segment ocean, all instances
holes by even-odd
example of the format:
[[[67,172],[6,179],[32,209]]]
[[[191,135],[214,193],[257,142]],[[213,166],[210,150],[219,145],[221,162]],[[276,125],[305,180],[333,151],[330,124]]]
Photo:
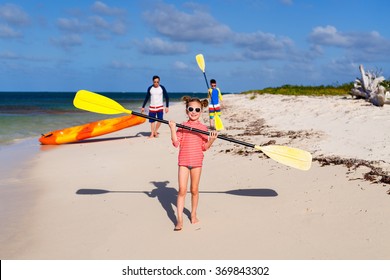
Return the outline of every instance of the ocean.
[[[25,139],[34,138],[38,139],[41,135],[51,131],[79,125],[91,122],[115,117],[117,115],[105,115],[88,112],[78,109],[73,106],[73,100],[76,92],[0,92],[0,145],[8,145]],[[146,93],[144,92],[98,92],[116,101],[126,108],[132,110],[139,112]],[[181,97],[185,95],[195,96],[201,98],[205,98],[207,93],[185,93],[179,92],[173,93],[169,92],[170,102],[179,102]]]

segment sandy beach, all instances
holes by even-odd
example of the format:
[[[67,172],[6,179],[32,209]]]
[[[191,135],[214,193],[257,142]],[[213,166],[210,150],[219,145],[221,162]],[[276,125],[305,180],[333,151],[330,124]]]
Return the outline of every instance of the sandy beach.
[[[149,122],[79,143],[57,146],[39,146],[38,138],[24,147],[34,155],[26,160],[18,160],[0,181],[1,199],[3,210],[0,233],[0,259],[18,260],[68,259],[113,260],[160,259],[203,260],[268,259],[281,260],[300,259],[331,260],[335,259],[368,260],[390,259],[390,182],[390,154],[388,146],[390,142],[390,106],[376,107],[367,102],[346,97],[303,97],[263,95],[224,95],[223,122],[226,130],[222,132],[226,136],[259,145],[277,144],[300,148],[313,154],[312,168],[308,171],[302,171],[285,166],[268,158],[261,152],[218,139],[206,154],[200,187],[199,224],[193,224],[187,219],[181,232],[174,232],[177,188],[177,149],[172,146],[168,126],[162,124],[159,139],[148,139]],[[183,104],[174,104],[164,118],[182,122],[186,118]],[[9,164],[7,158],[13,154],[12,150],[1,158],[2,169]],[[186,200],[186,208],[190,210],[190,193]],[[202,120],[208,124],[206,111]],[[16,146],[14,150],[24,149]]]

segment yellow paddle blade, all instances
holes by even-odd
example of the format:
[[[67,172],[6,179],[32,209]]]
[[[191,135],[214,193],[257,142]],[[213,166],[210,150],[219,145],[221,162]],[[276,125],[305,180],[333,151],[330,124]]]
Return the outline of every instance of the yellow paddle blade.
[[[81,90],[76,93],[73,103],[75,107],[84,110],[97,113],[106,114],[117,114],[126,113],[131,114],[133,111],[126,109],[121,105],[115,101],[109,98],[102,95],[85,90]]]
[[[203,55],[204,54],[200,54],[196,55],[196,60],[199,67],[202,71],[203,72],[205,72],[205,61]]]
[[[260,150],[269,157],[274,160],[285,165],[305,171],[310,169],[312,160],[312,156],[309,152],[295,148],[284,146],[273,145],[265,146],[261,146],[255,145],[256,149]]]
[[[216,114],[215,115],[215,127],[217,131],[225,129],[224,128],[221,118]]]

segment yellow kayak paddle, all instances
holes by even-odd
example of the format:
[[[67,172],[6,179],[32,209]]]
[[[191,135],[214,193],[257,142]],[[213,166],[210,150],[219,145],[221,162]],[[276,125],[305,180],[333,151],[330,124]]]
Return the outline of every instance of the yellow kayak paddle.
[[[202,54],[198,54],[197,56],[196,54],[196,60],[199,67],[203,73],[206,83],[207,88],[209,89],[209,87],[205,71],[205,62],[204,57]],[[216,130],[223,130],[224,128],[221,118],[215,110],[214,103],[213,105],[214,109],[214,113],[215,125]]]
[[[224,140],[249,147],[256,149],[262,152],[270,158],[282,164],[301,170],[309,170],[312,162],[312,155],[308,152],[300,149],[277,145],[260,146],[248,143],[220,135],[218,135],[218,138]],[[125,113],[157,121],[166,124],[170,123],[166,120],[162,120],[124,108],[121,104],[109,98],[102,95],[85,90],[81,90],[76,93],[73,103],[76,108],[92,112],[103,114],[118,114]],[[176,124],[177,127],[203,134],[209,135],[209,132],[193,128],[179,124]]]

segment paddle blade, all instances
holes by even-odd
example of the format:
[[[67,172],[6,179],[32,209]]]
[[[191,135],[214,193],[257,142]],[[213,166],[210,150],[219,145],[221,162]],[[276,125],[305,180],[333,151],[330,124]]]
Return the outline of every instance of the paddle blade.
[[[197,55],[196,56],[196,60],[198,65],[202,72],[205,72],[205,61],[203,55],[204,54],[199,54]]]
[[[265,154],[272,159],[278,162],[291,167],[305,171],[310,169],[312,160],[312,156],[309,152],[295,148],[288,147],[284,146],[273,145],[265,146],[257,146],[256,144],[255,148],[262,151]]]
[[[224,128],[221,118],[216,114],[215,115],[215,127],[217,131],[225,129]]]
[[[131,114],[133,111],[126,109],[121,105],[115,101],[109,98],[102,95],[85,90],[81,90],[76,93],[73,103],[76,108],[96,113],[105,114],[117,114],[126,113]]]

